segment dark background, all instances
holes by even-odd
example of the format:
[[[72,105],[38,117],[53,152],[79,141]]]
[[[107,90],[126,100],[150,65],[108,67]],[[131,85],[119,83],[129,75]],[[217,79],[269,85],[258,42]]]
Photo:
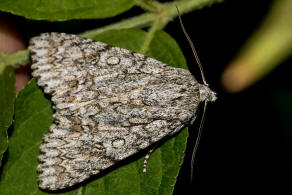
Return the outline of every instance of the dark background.
[[[180,194],[188,188],[190,194],[240,194],[255,193],[259,194],[270,193],[280,194],[286,191],[291,179],[289,168],[291,160],[292,101],[291,81],[291,59],[287,60],[256,84],[243,92],[236,94],[227,94],[222,87],[219,79],[225,67],[231,61],[248,38],[257,28],[271,7],[272,1],[231,0],[183,16],[184,23],[196,47],[204,68],[210,87],[218,93],[218,100],[208,106],[203,134],[196,159],[193,184],[188,184],[190,172],[190,159],[193,145],[198,128],[198,124],[190,128],[191,132],[190,139],[184,163],[175,188],[175,194]],[[166,31],[173,35],[182,48],[192,72],[200,79],[200,76],[190,49],[181,32],[174,31],[178,27],[177,20],[167,26]]]
[[[252,33],[256,30],[271,6],[271,0],[262,1],[246,0],[225,0],[227,1],[182,16],[186,28],[195,45],[204,68],[207,80],[211,88],[219,94],[216,103],[209,104],[206,115],[205,125],[195,164],[194,180],[190,185],[190,157],[198,129],[199,119],[190,129],[190,135],[185,160],[176,184],[174,194],[193,194],[203,195],[208,194],[237,194],[256,193],[261,194],[273,191],[277,194],[285,190],[285,183],[289,184],[290,179],[284,178],[285,175],[289,177],[289,164],[291,160],[291,143],[292,115],[291,64],[292,60],[287,60],[278,67],[274,71],[250,88],[238,94],[230,94],[225,92],[221,85],[220,80],[221,75],[227,65],[235,56],[241,47]],[[31,36],[47,31],[61,31],[77,33],[118,21],[123,18],[139,14],[143,11],[138,8],[134,8],[118,17],[102,20],[75,20],[57,23],[33,21],[18,18],[22,32],[27,41]],[[176,39],[187,59],[190,70],[200,82],[201,77],[190,48],[180,28],[179,22],[176,18],[173,22],[169,23],[165,30]],[[188,193],[184,191],[189,189]]]

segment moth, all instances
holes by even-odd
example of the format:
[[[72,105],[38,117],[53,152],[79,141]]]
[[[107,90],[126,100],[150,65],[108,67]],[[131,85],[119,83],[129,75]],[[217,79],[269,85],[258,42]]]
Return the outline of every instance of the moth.
[[[49,190],[59,190],[75,185],[104,170],[118,162],[154,144],[158,141],[176,133],[189,124],[193,122],[196,117],[196,112],[200,102],[215,101],[217,95],[205,84],[200,84],[188,70],[172,67],[164,63],[143,55],[124,49],[71,34],[54,33],[44,33],[31,39],[29,47],[31,54],[32,63],[31,67],[33,76],[37,78],[38,85],[42,87],[45,93],[50,94],[55,112],[54,117],[54,122],[50,127],[49,131],[44,137],[40,148],[39,163],[37,168],[39,188]]]

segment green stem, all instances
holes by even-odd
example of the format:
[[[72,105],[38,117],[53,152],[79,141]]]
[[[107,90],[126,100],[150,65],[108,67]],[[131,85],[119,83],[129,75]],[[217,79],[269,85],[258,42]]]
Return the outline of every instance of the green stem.
[[[177,6],[181,14],[182,15],[189,12],[194,10],[198,10],[211,5],[215,3],[223,2],[225,0],[179,0],[181,1],[176,1],[164,4],[167,5],[166,12],[166,16],[171,17],[169,18],[174,18],[178,16],[178,14],[175,6]]]
[[[187,13],[194,10],[200,9],[206,6],[210,6],[210,5],[218,2],[222,2],[224,0],[179,0],[181,1],[176,1],[169,3],[157,4],[156,7],[161,9],[162,10],[157,10],[158,13],[145,13],[138,16],[135,16],[131,18],[125,19],[116,23],[112,24],[99,28],[91,30],[84,32],[79,35],[85,37],[89,38],[93,38],[97,35],[107,31],[110,30],[130,28],[140,28],[147,27],[151,26],[158,17],[162,17],[164,21],[170,21],[174,19],[178,15],[177,12],[175,5],[179,8],[181,14]],[[165,25],[167,24],[166,22]]]
[[[136,5],[142,8],[143,9],[151,12],[155,12],[157,9],[156,5],[161,3],[151,0],[135,0],[135,5]]]
[[[30,63],[29,50],[23,50],[9,55],[8,54],[0,53],[0,74],[6,68],[4,67],[10,66],[14,68],[16,68],[22,65],[25,65]]]
[[[147,34],[144,42],[141,48],[140,49],[139,53],[144,54],[145,54],[151,43],[152,39],[153,39],[155,34],[161,25],[161,20],[157,19],[151,27]]]
[[[78,35],[88,38],[93,38],[97,35],[110,30],[120,29],[133,28],[141,28],[149,26],[152,24],[156,17],[156,15],[152,13],[145,13],[138,16],[135,16],[131,18],[123,20],[119,22],[112,24],[99,28],[87,31]]]

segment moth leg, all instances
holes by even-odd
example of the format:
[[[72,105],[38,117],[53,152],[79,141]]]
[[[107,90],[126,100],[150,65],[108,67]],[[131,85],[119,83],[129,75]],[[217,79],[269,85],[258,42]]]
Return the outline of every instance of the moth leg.
[[[156,148],[156,146],[155,146],[149,150],[144,159],[143,169],[143,173],[146,173],[147,172],[147,168],[148,160],[150,157],[150,156],[152,153]]]

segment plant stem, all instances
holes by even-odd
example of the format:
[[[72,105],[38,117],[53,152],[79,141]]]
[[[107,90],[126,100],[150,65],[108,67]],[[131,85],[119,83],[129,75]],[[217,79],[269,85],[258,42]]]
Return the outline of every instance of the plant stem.
[[[157,16],[153,13],[145,13],[138,16],[135,16],[131,18],[123,20],[119,22],[112,24],[99,28],[87,31],[78,35],[88,38],[93,38],[97,35],[107,31],[117,29],[136,28],[141,28],[149,26],[152,24],[156,17]]]
[[[159,28],[161,24],[161,20],[157,19],[151,27],[147,34],[143,44],[141,48],[140,49],[139,53],[144,54],[145,54],[151,43],[152,39],[153,39],[155,34]]]
[[[146,13],[123,20],[116,23],[112,24],[99,28],[91,30],[84,32],[79,35],[85,37],[89,38],[93,38],[97,35],[107,31],[110,30],[118,29],[133,28],[139,28],[148,27],[152,25],[157,18],[158,17],[163,17],[163,20],[168,21],[170,21],[177,17],[177,11],[175,5],[179,8],[181,14],[187,13],[194,10],[203,8],[204,7],[218,2],[222,2],[224,0],[179,0],[181,1],[176,1],[169,3],[160,3],[158,7],[162,8],[157,14],[153,13]],[[166,22],[165,25],[167,24]]]
[[[169,17],[174,18],[178,16],[178,14],[175,5],[177,6],[181,14],[182,15],[191,11],[196,10],[202,9],[204,7],[209,6],[215,3],[223,2],[225,0],[179,0],[181,1],[176,1],[168,3],[165,4],[169,7],[167,7],[167,14]]]
[[[157,9],[157,5],[160,4],[159,2],[151,0],[135,0],[135,5],[140,7],[145,10],[152,12],[155,12]]]
[[[9,55],[8,54],[0,53],[0,73],[8,66],[12,66],[10,67],[16,68],[22,65],[25,65],[30,63],[29,51],[27,50],[23,50]]]

